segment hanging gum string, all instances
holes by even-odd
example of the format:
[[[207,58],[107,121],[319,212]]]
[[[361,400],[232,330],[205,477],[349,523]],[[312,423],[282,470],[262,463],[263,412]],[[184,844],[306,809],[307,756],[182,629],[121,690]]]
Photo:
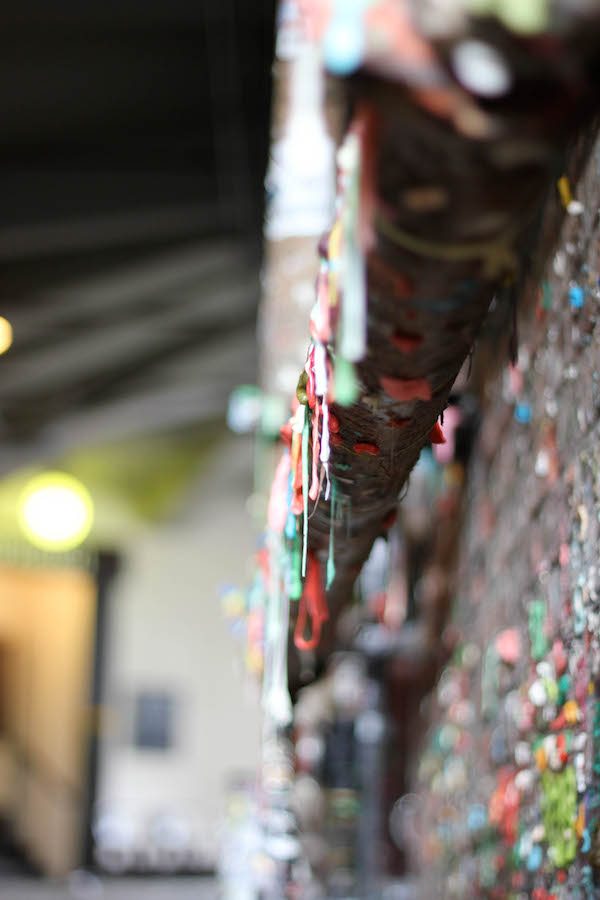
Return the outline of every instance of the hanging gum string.
[[[294,540],[296,535],[296,519],[294,514],[291,509],[294,490],[293,491],[294,472],[292,468],[289,475],[288,480],[287,503],[288,513],[285,526],[285,536],[290,540]]]
[[[357,377],[353,363],[342,356],[338,354],[335,361],[334,381],[336,398],[338,403],[343,406],[349,406],[353,404],[359,395],[359,389]]]
[[[312,420],[312,475],[309,493],[309,497],[313,502],[317,500],[320,485],[318,475],[319,449],[319,422],[320,404],[316,399]]]
[[[312,551],[308,556],[308,565],[307,574],[299,606],[294,635],[294,643],[299,650],[315,649],[319,642],[323,623],[327,621],[329,617],[326,599],[321,580],[320,564]],[[304,631],[309,615],[311,619],[312,631],[312,637],[307,640],[304,636]]]
[[[360,101],[350,127],[347,140],[340,150],[343,165],[345,152],[348,169],[344,173],[346,180],[341,217],[344,226],[342,250],[343,264],[342,271],[343,285],[339,353],[349,361],[358,361],[364,357],[366,351],[367,329],[367,297],[366,254],[373,249],[376,240],[374,222],[377,199],[376,153],[379,136],[378,118],[374,108],[368,102]]]
[[[376,224],[378,229],[386,238],[404,249],[423,257],[437,259],[446,262],[464,262],[479,259],[483,261],[486,275],[493,278],[505,270],[515,272],[517,268],[517,259],[511,244],[518,235],[519,229],[515,226],[507,230],[504,235],[490,240],[459,243],[451,243],[430,241],[410,234],[397,227],[379,212],[376,213]]]
[[[326,397],[328,388],[327,367],[326,358],[327,352],[324,344],[320,340],[316,340],[314,348],[314,363],[315,385],[315,393],[319,396]]]
[[[334,536],[335,530],[334,525],[336,510],[336,500],[337,488],[335,480],[333,480],[331,490],[330,523],[329,542],[326,575],[326,589],[329,589],[335,577],[334,544]]]
[[[301,575],[302,555],[300,544],[300,536],[296,524],[296,517],[294,517],[295,532],[289,554],[289,561],[288,582],[287,587],[290,599],[296,601],[299,599],[302,593],[302,579]]]
[[[342,296],[337,338],[338,354],[351,362],[358,361],[364,357],[366,346],[366,271],[365,256],[358,239],[359,211],[359,195],[361,175],[361,142],[357,133],[351,129],[339,151],[340,167],[343,186],[343,198],[340,218],[342,225],[341,270]]]
[[[329,305],[321,307],[322,299],[326,294],[328,263],[322,262],[322,269],[318,282],[318,299],[311,314],[310,327],[313,345],[309,354],[309,362],[312,366],[311,370],[314,384],[316,422],[313,417],[313,482],[311,489],[310,496],[313,501],[318,498],[314,495],[314,476],[317,454],[327,477],[326,500],[329,495],[329,473],[328,469],[329,453],[329,412],[327,399],[329,386],[328,362],[326,342],[330,333],[329,322]],[[319,413],[322,417],[322,426],[320,442],[318,432],[318,423]],[[319,481],[318,492],[322,483],[322,476]],[[321,398],[320,406],[317,398]]]
[[[322,406],[322,429],[321,442],[320,459],[325,471],[327,482],[325,498],[328,501],[331,485],[329,474],[330,443],[329,438],[329,410],[326,396],[324,396]]]
[[[367,322],[366,252],[374,242],[373,215],[374,203],[370,202],[365,215],[361,208],[361,199],[364,193],[373,199],[373,165],[368,165],[363,171],[363,157],[365,149],[372,148],[373,116],[364,108],[357,113],[338,155],[341,185],[340,210],[338,220],[330,235],[329,246],[329,266],[334,269],[339,257],[342,295],[337,338],[337,354],[335,366],[335,388],[337,400],[341,405],[349,406],[357,399],[359,388],[353,363],[363,358],[366,352]],[[337,303],[337,284],[333,271],[330,283],[330,302],[332,302],[332,288]]]
[[[342,232],[341,224],[338,219],[333,226],[329,234],[328,249],[329,290],[329,306],[333,308],[337,306],[338,302],[337,285],[337,271],[339,263]]]
[[[291,469],[293,481],[295,482],[295,479],[298,463],[298,459],[301,445],[298,439],[298,435],[294,432],[292,435],[291,452]],[[296,483],[293,483],[294,488]]]
[[[304,418],[306,406],[299,406],[291,421],[294,422],[292,430],[292,470],[294,474],[293,489],[291,504],[291,512],[295,515],[300,515],[303,509],[302,486],[302,432],[304,425],[304,421],[302,421],[302,427],[299,432],[296,427],[300,424],[298,421],[299,411],[302,410],[301,414]]]
[[[303,508],[303,542],[302,565],[302,577],[304,578],[306,574],[306,569],[308,542],[308,503],[309,481],[308,458],[309,434],[309,408],[306,404],[304,423],[302,434],[302,445],[301,449],[302,457],[302,486]]]

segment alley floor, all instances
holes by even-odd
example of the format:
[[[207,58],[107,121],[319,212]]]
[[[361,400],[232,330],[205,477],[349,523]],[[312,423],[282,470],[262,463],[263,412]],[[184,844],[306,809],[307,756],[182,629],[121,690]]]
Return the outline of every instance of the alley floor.
[[[219,894],[216,881],[211,878],[156,878],[102,879],[82,874],[71,878],[65,882],[56,882],[40,879],[20,877],[0,877],[0,900],[217,900]]]

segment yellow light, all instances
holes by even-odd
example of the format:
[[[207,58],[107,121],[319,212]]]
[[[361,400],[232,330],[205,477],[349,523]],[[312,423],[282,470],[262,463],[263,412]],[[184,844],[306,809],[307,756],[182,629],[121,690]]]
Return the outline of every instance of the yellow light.
[[[11,323],[5,318],[0,316],[0,354],[4,353],[11,347],[13,340],[13,331]]]
[[[21,526],[28,539],[35,545],[45,550],[62,551],[73,549],[84,541],[91,529],[93,522],[93,503],[89,492],[77,479],[64,473],[51,471],[35,477],[27,485],[20,499],[19,512]]]

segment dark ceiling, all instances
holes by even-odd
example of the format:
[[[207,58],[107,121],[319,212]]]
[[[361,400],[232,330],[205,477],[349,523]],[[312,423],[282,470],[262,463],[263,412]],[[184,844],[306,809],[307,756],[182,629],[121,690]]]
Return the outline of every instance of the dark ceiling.
[[[9,1],[0,9],[0,266],[0,312],[14,323],[15,345],[0,360],[0,471],[40,454],[48,456],[73,446],[196,424],[221,414],[232,386],[253,376],[255,357],[254,324],[257,304],[263,180],[267,151],[274,0],[170,0],[28,3]]]

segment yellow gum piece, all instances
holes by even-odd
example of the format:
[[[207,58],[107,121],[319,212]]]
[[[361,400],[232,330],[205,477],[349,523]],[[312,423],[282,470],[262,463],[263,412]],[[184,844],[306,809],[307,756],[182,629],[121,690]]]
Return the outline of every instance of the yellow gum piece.
[[[558,179],[557,186],[562,203],[565,209],[568,207],[572,200],[572,196],[569,181],[565,174]]]

